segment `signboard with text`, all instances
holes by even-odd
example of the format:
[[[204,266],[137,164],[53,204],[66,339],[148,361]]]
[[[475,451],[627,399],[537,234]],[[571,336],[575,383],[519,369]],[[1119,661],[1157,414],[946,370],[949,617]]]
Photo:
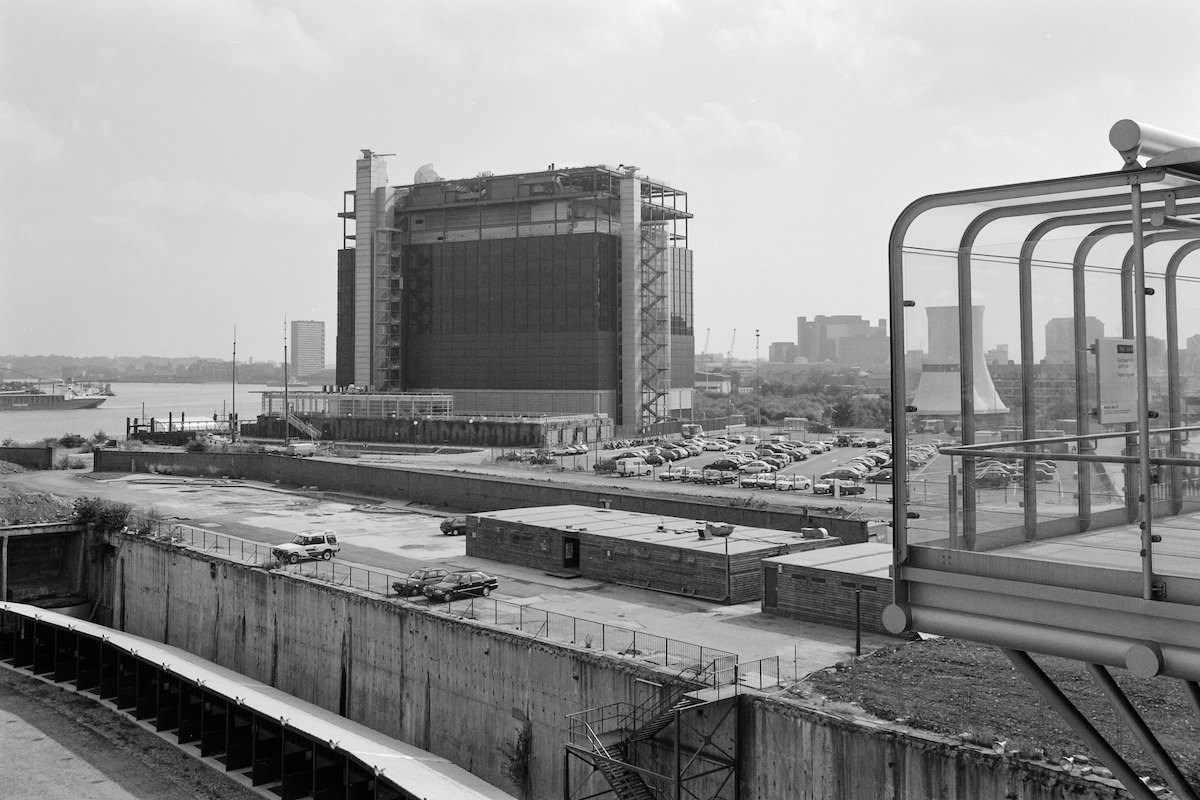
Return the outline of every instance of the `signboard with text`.
[[[1137,388],[1138,380],[1135,344],[1133,339],[1102,338],[1096,340],[1096,350],[1098,385],[1098,421],[1103,424],[1137,423]]]

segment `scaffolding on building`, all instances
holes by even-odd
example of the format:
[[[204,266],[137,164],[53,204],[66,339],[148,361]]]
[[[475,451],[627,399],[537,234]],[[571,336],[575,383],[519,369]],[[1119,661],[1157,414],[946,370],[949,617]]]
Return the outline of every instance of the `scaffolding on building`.
[[[381,227],[376,229],[373,252],[373,279],[374,317],[372,325],[374,331],[373,354],[375,366],[372,371],[378,389],[385,392],[398,390],[402,387],[400,334],[402,314],[402,290],[401,259],[403,240],[403,232],[399,228]]]

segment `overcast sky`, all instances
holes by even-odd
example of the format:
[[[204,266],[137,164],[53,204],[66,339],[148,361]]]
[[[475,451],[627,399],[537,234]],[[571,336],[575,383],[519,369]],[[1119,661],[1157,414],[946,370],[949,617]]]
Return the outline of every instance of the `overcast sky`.
[[[887,237],[894,219],[909,202],[928,193],[1117,169],[1121,162],[1106,140],[1110,125],[1125,116],[1200,138],[1200,2],[905,2],[901,0],[733,3],[702,0],[422,2],[0,0],[0,354],[228,356],[236,325],[239,359],[280,360],[285,318],[326,320],[328,361],[333,362],[339,213],[361,148],[387,153],[390,182],[404,184],[427,161],[446,179],[566,166],[631,164],[687,193],[694,221],[696,347],[726,352],[737,329],[736,354],[753,358],[757,327],[764,359],[770,341],[795,341],[797,315],[858,314],[874,320],[887,317]]]

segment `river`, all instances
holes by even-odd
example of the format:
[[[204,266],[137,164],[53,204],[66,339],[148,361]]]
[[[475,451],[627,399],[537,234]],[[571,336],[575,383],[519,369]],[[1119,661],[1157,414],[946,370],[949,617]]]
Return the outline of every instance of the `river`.
[[[223,417],[235,409],[242,421],[252,421],[261,411],[261,391],[282,391],[282,387],[270,387],[260,384],[237,385],[236,405],[230,383],[112,383],[112,389],[117,396],[107,398],[102,406],[92,409],[0,412],[0,441],[12,439],[21,444],[37,442],[47,437],[57,438],[70,433],[89,437],[101,430],[110,438],[124,439],[127,418],[166,420],[172,414],[177,421],[182,413],[189,419],[211,419],[214,413]]]

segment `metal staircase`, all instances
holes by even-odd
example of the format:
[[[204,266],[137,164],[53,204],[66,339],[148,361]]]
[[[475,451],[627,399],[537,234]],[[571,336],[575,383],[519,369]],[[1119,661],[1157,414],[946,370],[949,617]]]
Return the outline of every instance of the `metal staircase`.
[[[676,712],[697,705],[704,704],[702,700],[687,692],[682,692],[670,705],[663,708],[629,736],[626,741],[633,742],[644,741],[652,738],[666,727],[674,719]]]
[[[655,738],[674,723],[676,738],[679,734],[680,713],[687,709],[718,702],[712,695],[719,680],[718,675],[730,672],[715,661],[703,669],[688,669],[664,684],[655,694],[639,704],[615,703],[570,715],[572,740],[586,747],[568,745],[568,754],[578,756],[603,777],[613,795],[620,800],[657,800],[668,795],[672,780],[677,788],[689,778],[682,773],[673,777],[662,775],[637,765],[639,748],[644,759],[648,748],[660,748],[672,744]],[[725,695],[723,699],[729,700],[734,695]],[[733,769],[731,764],[721,769]]]
[[[641,324],[641,424],[647,426],[661,421],[668,416],[667,402],[670,380],[670,348],[669,263],[665,255],[668,245],[667,233],[661,225],[643,222],[641,233],[641,251],[639,256]]]
[[[593,739],[593,752],[603,757],[596,760],[596,765],[619,800],[657,800],[656,796],[639,774],[626,761],[625,746],[620,744],[607,748],[600,740],[598,736]]]

